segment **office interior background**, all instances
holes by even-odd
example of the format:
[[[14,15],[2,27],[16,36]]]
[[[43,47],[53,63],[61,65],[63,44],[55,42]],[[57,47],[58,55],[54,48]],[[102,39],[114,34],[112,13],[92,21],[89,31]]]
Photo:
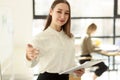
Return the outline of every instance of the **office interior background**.
[[[44,27],[44,26],[49,10],[51,3],[55,0],[0,0],[0,72],[1,80],[17,80],[18,77],[22,78],[20,79],[22,80],[23,76],[27,79],[27,78],[34,77],[34,75],[32,75],[37,73],[37,68],[32,69],[27,66],[25,62],[25,51],[27,42],[35,35],[39,32],[41,32]],[[95,41],[99,41],[100,45],[104,45],[105,47],[103,48],[110,50],[116,50],[116,44],[118,49],[120,45],[120,0],[68,0],[71,6],[71,12],[72,12],[71,16],[72,22],[71,20],[71,25],[72,29],[71,30],[75,37],[76,53],[76,55],[80,53],[80,40],[86,28],[89,24],[94,23],[96,24],[98,28],[94,36],[93,37]],[[115,56],[111,58],[114,59],[119,65],[119,56]],[[112,68],[116,69],[116,65]],[[117,69],[119,68],[118,66]]]

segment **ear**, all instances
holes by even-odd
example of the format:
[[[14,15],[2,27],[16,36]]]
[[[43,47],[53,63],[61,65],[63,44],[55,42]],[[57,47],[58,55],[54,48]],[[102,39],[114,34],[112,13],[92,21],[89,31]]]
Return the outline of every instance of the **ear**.
[[[52,14],[53,10],[51,8],[49,13],[52,17]]]

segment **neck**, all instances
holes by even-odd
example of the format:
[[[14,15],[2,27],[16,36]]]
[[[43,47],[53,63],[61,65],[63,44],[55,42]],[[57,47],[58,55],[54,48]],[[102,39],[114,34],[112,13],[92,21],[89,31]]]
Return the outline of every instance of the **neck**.
[[[60,32],[61,31],[61,27],[59,26],[52,26],[51,24],[50,28],[51,27],[57,31]]]

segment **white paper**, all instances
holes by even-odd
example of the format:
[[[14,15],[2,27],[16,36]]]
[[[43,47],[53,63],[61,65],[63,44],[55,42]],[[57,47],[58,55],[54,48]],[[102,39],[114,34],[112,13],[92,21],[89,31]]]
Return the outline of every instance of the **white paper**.
[[[103,59],[98,59],[100,60],[94,60],[88,61],[83,64],[76,66],[67,70],[60,73],[58,74],[67,74],[71,73],[76,70],[80,70],[79,69],[92,67],[94,65],[98,63],[103,62]]]

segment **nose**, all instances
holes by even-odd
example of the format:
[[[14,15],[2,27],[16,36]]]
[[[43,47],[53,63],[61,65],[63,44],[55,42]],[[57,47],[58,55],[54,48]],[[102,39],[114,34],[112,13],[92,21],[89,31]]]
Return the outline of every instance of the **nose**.
[[[63,12],[61,15],[62,20],[63,19],[65,18],[65,14]]]

